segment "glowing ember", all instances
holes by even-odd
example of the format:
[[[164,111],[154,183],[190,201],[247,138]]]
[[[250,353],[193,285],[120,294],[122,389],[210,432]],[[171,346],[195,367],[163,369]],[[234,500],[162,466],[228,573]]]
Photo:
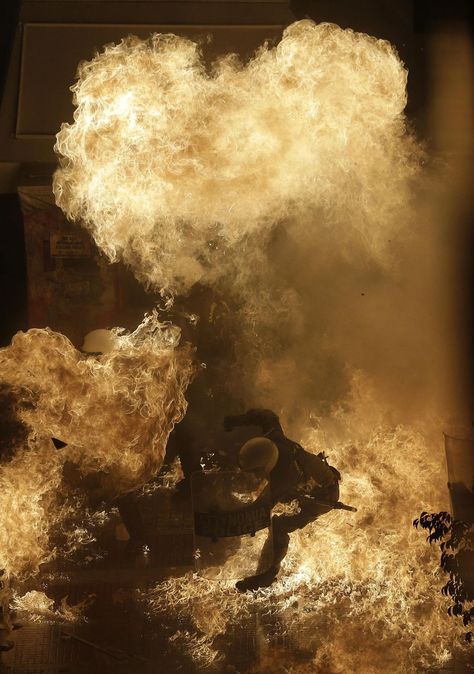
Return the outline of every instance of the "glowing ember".
[[[172,35],[154,34],[148,42],[130,37],[79,66],[77,83],[72,87],[77,108],[73,125],[63,124],[55,147],[61,166],[53,178],[56,202],[71,219],[81,221],[111,259],[124,258],[139,279],[158,288],[185,290],[199,279],[213,280],[229,265],[226,249],[239,251],[237,244],[248,235],[260,235],[282,219],[311,214],[310,233],[327,227],[337,229],[340,249],[355,239],[380,255],[392,229],[400,230],[401,212],[407,210],[408,181],[416,167],[419,150],[406,129],[404,116],[406,72],[390,43],[332,25],[301,21],[286,28],[281,42],[273,49],[263,46],[245,66],[234,55],[223,58],[207,73],[197,43]]]

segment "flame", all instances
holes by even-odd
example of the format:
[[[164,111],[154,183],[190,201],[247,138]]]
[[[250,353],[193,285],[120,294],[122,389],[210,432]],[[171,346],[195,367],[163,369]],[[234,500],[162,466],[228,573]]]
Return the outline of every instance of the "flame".
[[[230,582],[211,582],[197,575],[170,579],[159,584],[142,598],[151,614],[162,615],[170,611],[182,620],[191,620],[194,630],[176,635],[176,641],[188,649],[193,638],[195,661],[202,665],[219,653],[219,636],[243,627],[253,614],[261,634],[260,657],[255,672],[266,671],[324,674],[344,674],[355,671],[371,674],[414,674],[424,668],[440,666],[448,661],[461,642],[463,628],[446,615],[448,602],[440,593],[444,578],[439,568],[439,555],[411,525],[421,509],[437,511],[447,507],[441,437],[435,440],[413,427],[387,427],[374,391],[370,392],[370,384],[360,373],[355,375],[351,410],[336,410],[315,429],[302,429],[301,438],[306,448],[316,453],[324,450],[342,473],[341,499],[359,508],[355,515],[335,510],[290,536],[290,547],[277,583],[256,593],[238,594]],[[275,638],[280,645],[274,653]],[[356,392],[365,390],[363,398]]]
[[[10,346],[0,350],[0,378],[15,389],[19,402],[19,415],[31,430],[27,446],[17,449],[12,461],[0,467],[0,568],[5,570],[7,578],[23,578],[38,572],[39,566],[55,554],[50,541],[52,531],[63,526],[79,509],[84,523],[87,515],[81,499],[64,496],[63,465],[67,460],[75,462],[84,474],[100,472],[103,476],[100,495],[110,498],[143,485],[161,466],[169,433],[186,411],[184,393],[193,373],[190,349],[178,346],[179,330],[158,322],[156,313],[151,313],[131,335],[116,329],[116,350],[99,358],[79,353],[65,336],[46,329],[32,329],[25,333],[17,333]],[[64,554],[90,541],[90,532],[78,523],[66,536]],[[66,448],[55,450],[50,437],[58,437],[68,443]]]
[[[83,612],[94,600],[95,595],[89,595],[86,599],[71,606],[67,601],[68,597],[63,597],[59,605],[56,609],[54,600],[51,599],[43,592],[35,590],[30,590],[22,596],[16,594],[12,602],[12,607],[20,615],[26,615],[30,622],[58,622],[77,623],[83,619]]]
[[[315,304],[303,274],[300,289],[278,275],[265,246],[276,223],[283,221],[310,265],[313,248],[323,240],[353,260],[363,251],[379,273],[392,232],[402,240],[412,222],[412,186],[423,152],[408,130],[403,112],[406,101],[406,71],[391,44],[332,25],[301,21],[287,28],[277,47],[262,46],[245,66],[232,54],[205,68],[198,44],[173,35],[154,35],[146,42],[130,36],[80,66],[74,90],[75,122],[63,125],[55,143],[61,165],[54,178],[55,199],[68,217],[84,225],[111,260],[123,259],[146,286],[185,292],[199,279],[215,286],[226,276],[241,292],[237,321],[243,322],[234,337],[238,358],[247,365],[227,373],[242,400],[268,399],[268,404],[292,416],[291,434],[313,452],[324,450],[344,476],[341,499],[359,508],[356,516],[336,510],[294,534],[277,584],[257,593],[238,594],[230,583],[191,576],[166,580],[141,597],[151,615],[174,615],[192,627],[175,633],[174,643],[192,655],[201,669],[219,661],[220,636],[255,619],[262,646],[256,672],[402,674],[445,663],[455,651],[462,628],[447,616],[437,555],[410,525],[419,512],[446,509],[444,462],[439,440],[415,425],[388,424],[377,388],[361,375],[354,376],[352,398],[337,407],[328,392],[328,405],[315,428],[304,415],[315,402],[312,386],[303,401],[302,384],[318,370],[317,346],[339,345],[345,366],[351,371],[350,350],[340,334],[313,341],[314,323],[304,313]],[[130,490],[160,465],[167,433],[185,411],[183,392],[192,374],[188,353],[176,349],[176,333],[149,324],[128,336],[117,333],[118,350],[98,360],[82,357],[63,336],[41,329],[18,335],[7,352],[0,353],[0,374],[20,390],[33,407],[23,409],[22,418],[40,433],[56,435],[70,443],[69,451],[84,471],[103,470],[111,476],[110,492]],[[50,491],[45,490],[37,514],[39,531],[24,531],[25,543],[37,542],[37,560],[48,553],[43,507],[49,508]],[[20,454],[9,479],[6,504],[22,493],[26,461]],[[26,547],[2,561],[11,573],[23,568]],[[302,352],[307,372],[297,374],[295,363]],[[279,635],[287,641],[276,650],[271,646]],[[46,469],[37,467],[40,485]]]
[[[10,346],[0,352],[0,376],[27,398],[29,405],[24,405],[21,415],[23,421],[39,435],[59,438],[69,444],[65,455],[79,465],[83,473],[102,471],[106,473],[104,488],[112,496],[129,491],[142,484],[161,467],[168,436],[176,422],[182,418],[186,409],[184,393],[193,373],[189,348],[177,348],[179,329],[159,324],[157,313],[152,313],[132,334],[123,334],[117,329],[116,349],[97,358],[81,354],[65,336],[47,329],[34,329],[15,335]]]
[[[58,511],[58,489],[61,483],[61,474],[62,462],[52,446],[51,441],[45,438],[31,441],[29,447],[19,448],[11,462],[0,467],[0,569],[4,570],[7,578],[14,576],[21,577],[36,573],[40,565],[49,559],[53,554],[49,545],[49,533],[56,520],[55,515]]]
[[[283,219],[309,217],[307,231],[337,228],[341,250],[355,241],[379,257],[384,255],[385,244],[392,230],[400,230],[401,214],[407,210],[410,180],[417,168],[421,150],[407,131],[403,110],[406,102],[406,71],[390,43],[330,24],[315,24],[307,19],[287,27],[277,47],[262,46],[245,66],[233,54],[216,61],[209,72],[204,65],[198,43],[171,34],[154,34],[146,42],[131,36],[107,47],[91,61],[79,64],[77,83],[72,87],[76,108],[73,124],[62,124],[55,147],[60,163],[53,185],[56,201],[70,219],[82,222],[111,260],[122,258],[144,284],[183,292],[198,280],[212,281],[227,271],[245,238],[262,235]]]

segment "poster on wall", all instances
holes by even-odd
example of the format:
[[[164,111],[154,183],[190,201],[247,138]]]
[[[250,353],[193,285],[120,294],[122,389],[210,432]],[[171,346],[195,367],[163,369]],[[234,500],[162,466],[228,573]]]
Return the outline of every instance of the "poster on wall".
[[[121,271],[117,265],[112,265],[97,249],[87,232],[77,225],[68,222],[61,211],[55,206],[50,185],[33,185],[25,184],[18,188],[23,215],[27,272],[28,327],[49,327],[64,334],[77,346],[81,345],[85,334],[94,329],[120,325],[126,312],[120,281]]]

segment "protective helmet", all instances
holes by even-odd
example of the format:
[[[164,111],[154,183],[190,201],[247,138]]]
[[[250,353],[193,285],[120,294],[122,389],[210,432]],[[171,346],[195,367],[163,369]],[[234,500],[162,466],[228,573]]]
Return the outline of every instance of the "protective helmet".
[[[88,353],[100,353],[104,354],[112,352],[116,345],[116,337],[114,333],[105,329],[98,329],[90,332],[85,336],[83,344],[81,348],[82,351]]]
[[[238,459],[239,467],[246,471],[262,470],[268,474],[274,468],[278,460],[279,452],[276,444],[266,437],[254,437],[243,444],[239,451]]]

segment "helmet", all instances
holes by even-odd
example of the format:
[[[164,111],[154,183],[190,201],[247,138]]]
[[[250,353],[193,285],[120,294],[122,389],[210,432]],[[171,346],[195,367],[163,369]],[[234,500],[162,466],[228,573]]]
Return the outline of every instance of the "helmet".
[[[85,336],[83,345],[82,345],[81,350],[87,353],[100,353],[105,354],[114,350],[116,343],[116,337],[114,333],[105,329],[98,329],[90,332]]]
[[[262,470],[268,474],[274,468],[278,460],[279,452],[276,444],[266,437],[254,437],[243,444],[239,451],[238,460],[239,467],[246,471]]]

